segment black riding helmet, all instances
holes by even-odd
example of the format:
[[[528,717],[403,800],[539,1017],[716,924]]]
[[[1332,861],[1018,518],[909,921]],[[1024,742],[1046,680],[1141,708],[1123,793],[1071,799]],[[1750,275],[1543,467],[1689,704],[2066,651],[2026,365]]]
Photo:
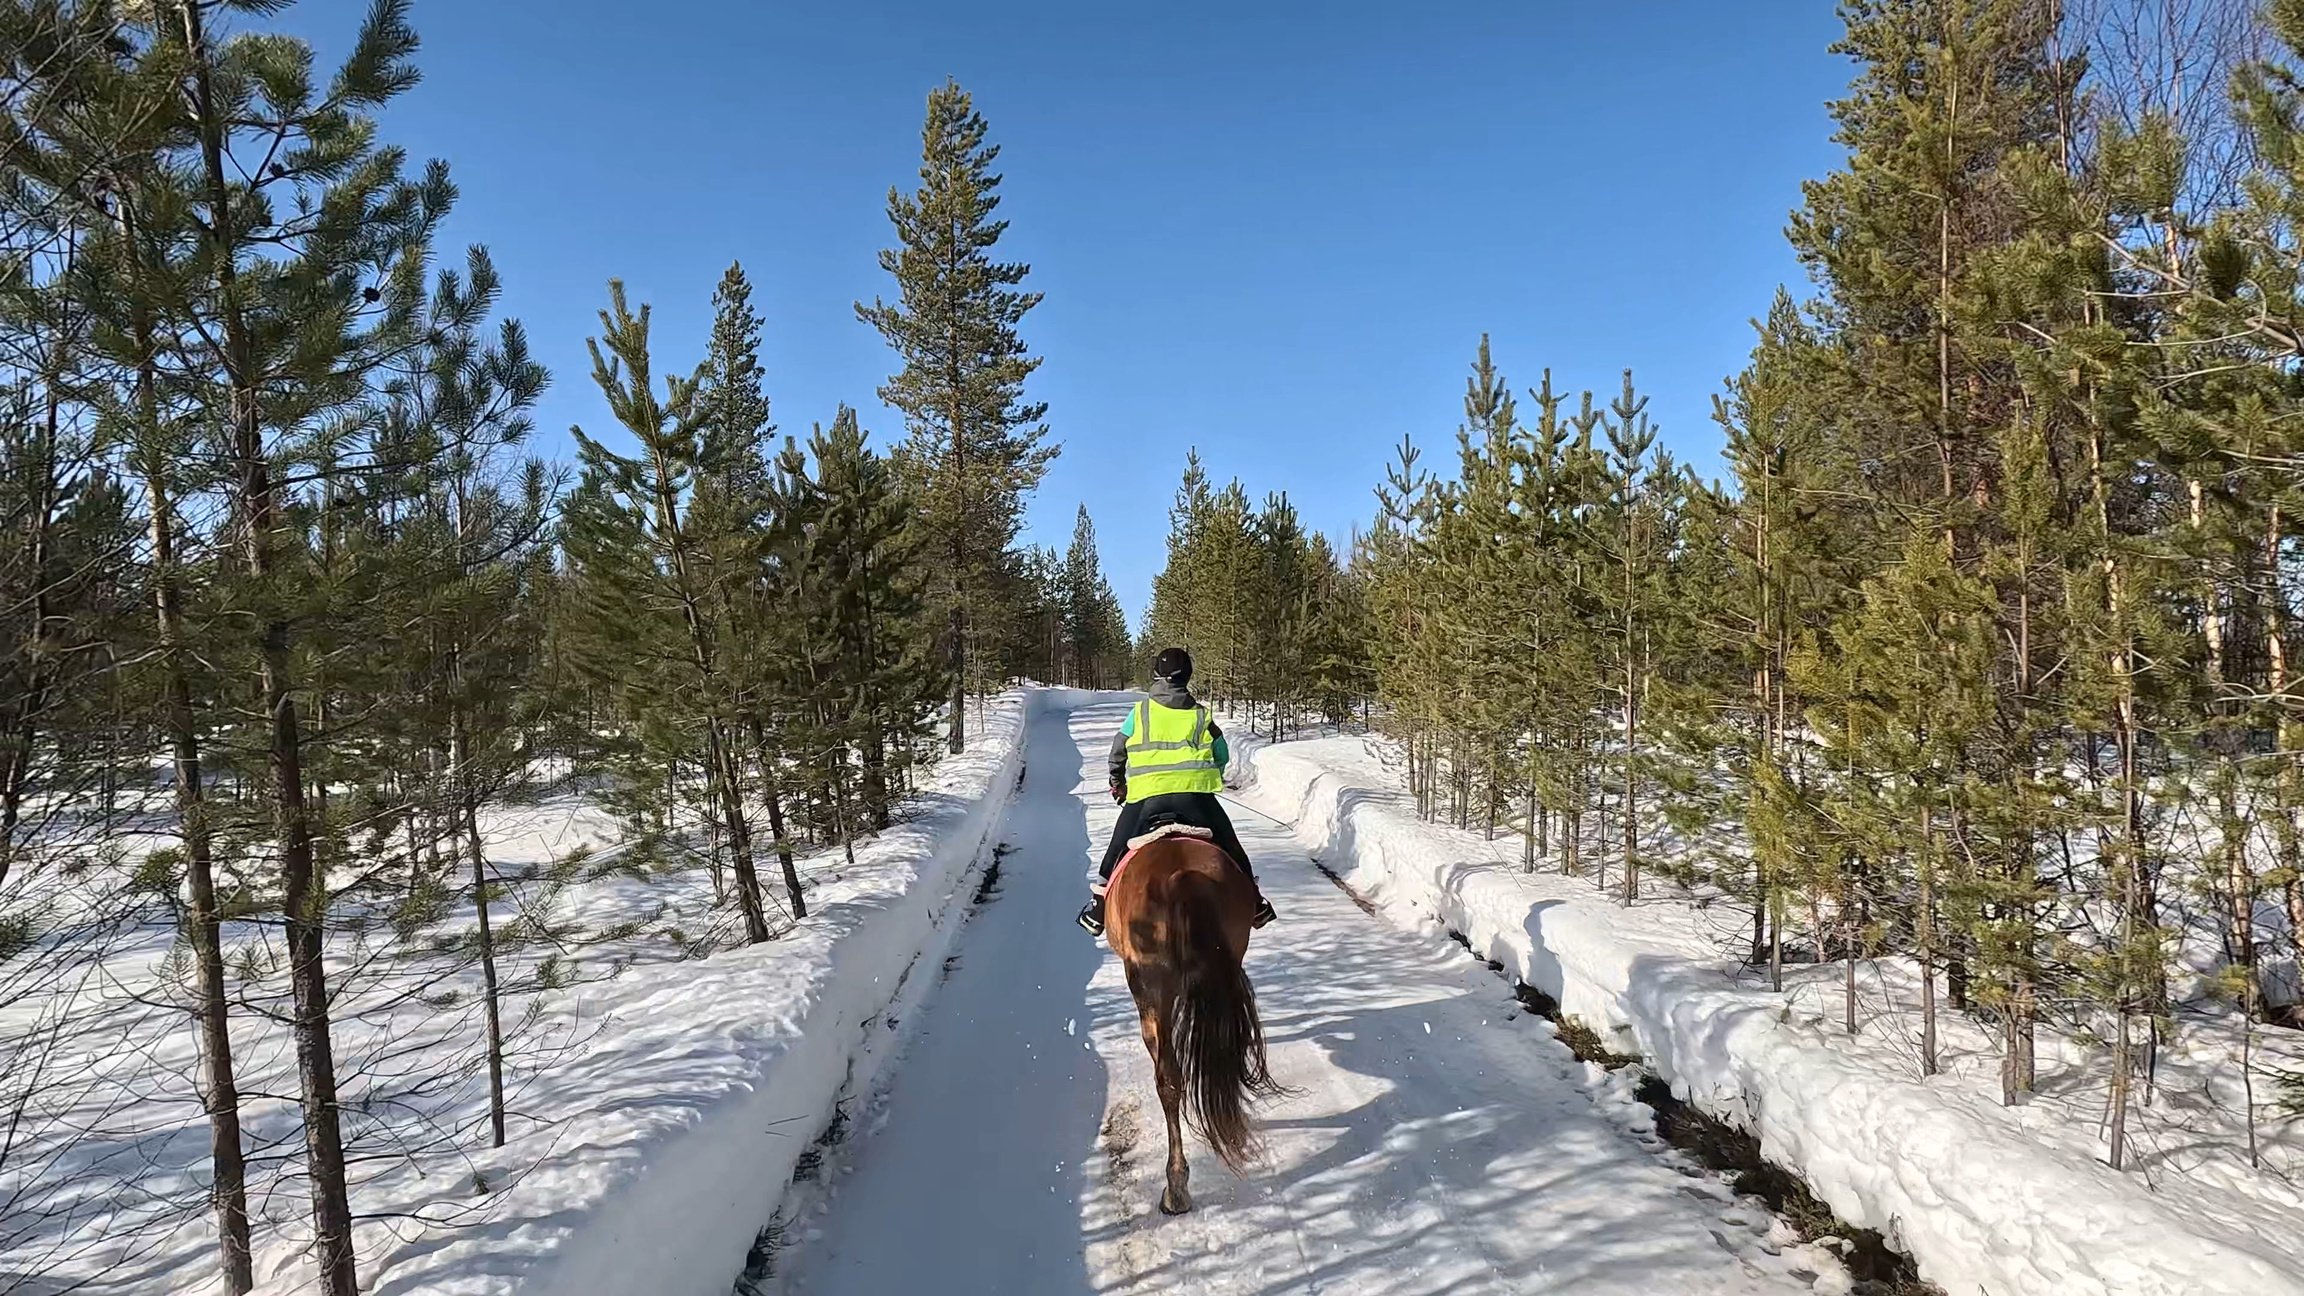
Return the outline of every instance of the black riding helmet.
[[[1152,674],[1154,678],[1180,688],[1188,684],[1193,672],[1193,661],[1188,651],[1180,647],[1168,647],[1157,654],[1152,663]]]

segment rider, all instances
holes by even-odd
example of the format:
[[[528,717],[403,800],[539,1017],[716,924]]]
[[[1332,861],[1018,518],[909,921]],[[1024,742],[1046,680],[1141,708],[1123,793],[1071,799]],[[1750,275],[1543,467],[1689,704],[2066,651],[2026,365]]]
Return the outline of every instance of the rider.
[[[1115,802],[1122,804],[1089,901],[1077,921],[1092,934],[1103,933],[1105,888],[1130,839],[1164,821],[1210,829],[1215,845],[1227,852],[1255,886],[1249,860],[1218,797],[1229,752],[1222,730],[1187,689],[1193,668],[1189,652],[1173,646],[1156,655],[1149,699],[1134,706],[1112,743],[1109,759],[1110,790]],[[1261,927],[1277,915],[1259,891],[1254,926]]]

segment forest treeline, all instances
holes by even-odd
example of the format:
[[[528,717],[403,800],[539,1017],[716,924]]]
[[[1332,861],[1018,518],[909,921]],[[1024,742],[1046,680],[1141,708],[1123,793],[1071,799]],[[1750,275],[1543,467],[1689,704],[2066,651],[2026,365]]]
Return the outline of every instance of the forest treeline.
[[[893,350],[884,399],[906,422],[877,444],[847,407],[797,433],[772,421],[751,282],[733,265],[712,294],[705,354],[667,357],[651,338],[651,309],[610,284],[592,328],[590,373],[550,375],[537,360],[486,249],[436,246],[457,192],[445,163],[413,161],[379,128],[379,113],[420,79],[406,0],[376,0],[336,68],[275,27],[282,4],[226,0],[5,0],[0,13],[0,810],[0,1003],[12,1022],[0,1083],[12,1119],[0,1139],[0,1250],[42,1269],[31,1242],[73,1247],[75,1147],[111,1135],[71,1108],[88,978],[139,929],[174,933],[159,985],[133,991],[182,1019],[209,1134],[205,1197],[226,1290],[248,1291],[273,1196],[302,1195],[321,1290],[355,1292],[356,1163],[381,1147],[504,1144],[515,997],[562,983],[568,960],[536,952],[583,939],[539,902],[565,871],[507,877],[490,858],[482,822],[492,810],[579,788],[624,824],[616,870],[699,868],[732,930],[680,944],[772,940],[809,912],[800,854],[853,846],[899,819],[925,765],[967,744],[968,698],[1018,675],[1095,686],[1121,683],[1134,649],[1084,508],[1064,553],[1019,545],[1024,506],[1056,449],[1027,387],[1027,266],[997,260],[998,150],[965,90],[948,83],[928,95],[918,182],[889,192],[888,298],[855,306]],[[486,1116],[473,1128],[430,1125],[455,1078],[429,1074],[380,1090],[393,1048],[368,1041],[351,1072],[339,1065],[346,1013],[384,1021],[380,983],[406,1007],[475,1013]],[[299,1147],[251,1146],[241,1116],[252,1095],[243,1039],[279,1025],[293,1037],[289,1096],[303,1113]],[[532,411],[551,380],[598,388],[566,465],[538,454]]]
[[[1727,480],[1708,480],[1666,452],[1630,372],[1587,391],[1543,370],[1532,387],[1509,384],[1484,338],[1474,356],[1453,452],[1434,461],[1406,442],[1344,564],[1250,601],[1292,563],[1284,501],[1255,514],[1188,471],[1151,623],[1193,641],[1219,693],[1308,708],[1371,686],[1376,724],[1402,744],[1423,813],[1521,837],[1524,864],[1586,876],[1630,905],[1662,874],[1748,905],[1739,953],[1781,979],[1784,960],[1846,960],[1845,1029],[1859,1031],[1858,964],[1903,955],[1920,969],[1920,1072],[1939,1067],[1938,1013],[1965,1012],[1999,1035],[2005,1101],[2032,1091],[2043,1024],[2110,1050],[2109,1159],[2127,1165],[2128,1111],[2182,1007],[2220,1000],[2258,1021],[2294,1023],[2304,899],[2304,698],[2296,678],[2304,338],[2304,4],[2055,3],[2051,0],[1854,0],[1841,6],[1853,82],[1830,110],[1847,161],[1807,186],[1786,230],[1814,292],[1767,303],[1749,363],[1716,401]],[[1327,625],[1351,625],[1369,655],[1324,672]]]

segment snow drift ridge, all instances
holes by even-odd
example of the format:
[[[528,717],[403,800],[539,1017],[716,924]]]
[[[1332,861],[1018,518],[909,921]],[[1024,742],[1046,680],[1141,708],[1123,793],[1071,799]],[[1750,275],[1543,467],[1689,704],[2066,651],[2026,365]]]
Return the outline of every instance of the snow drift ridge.
[[[1438,920],[1628,1052],[1639,1052],[1684,1099],[1754,1132],[1769,1158],[1798,1172],[1842,1219],[1884,1233],[1949,1293],[2021,1296],[2079,1292],[2109,1296],[2277,1296],[2304,1293],[2304,1268],[2254,1220],[2181,1208],[2080,1154],[2042,1142],[1990,1106],[1949,1088],[1891,1074],[1871,1059],[1839,1048],[1787,1013],[1778,997],[1735,983],[1681,945],[1644,929],[1640,910],[1624,910],[1572,880],[1526,876],[1492,858],[1467,863],[1464,835],[1420,823],[1391,790],[1393,780],[1358,739],[1324,739],[1253,750],[1245,783],[1250,803],[1287,823],[1312,854],[1375,900]]]

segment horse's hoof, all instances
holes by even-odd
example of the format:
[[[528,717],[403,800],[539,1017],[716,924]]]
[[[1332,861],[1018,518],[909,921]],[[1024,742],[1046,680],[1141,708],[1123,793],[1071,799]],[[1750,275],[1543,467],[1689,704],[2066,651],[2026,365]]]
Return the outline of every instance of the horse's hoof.
[[[1159,1204],[1160,1210],[1165,1214],[1172,1216],[1185,1214],[1193,1208],[1188,1193],[1177,1190],[1171,1190],[1164,1193]]]

